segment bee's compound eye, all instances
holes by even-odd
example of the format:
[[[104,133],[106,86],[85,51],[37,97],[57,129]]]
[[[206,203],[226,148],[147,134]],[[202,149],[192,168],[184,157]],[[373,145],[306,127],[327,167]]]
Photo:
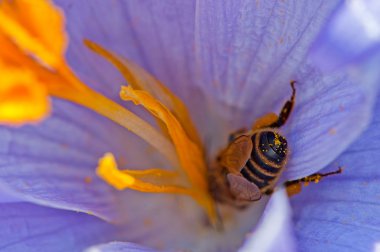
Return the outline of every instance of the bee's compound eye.
[[[259,145],[262,152],[266,157],[273,161],[277,163],[281,162],[286,157],[287,153],[287,143],[286,139],[282,136],[275,132],[268,131],[266,132],[262,132],[260,138],[260,145]]]

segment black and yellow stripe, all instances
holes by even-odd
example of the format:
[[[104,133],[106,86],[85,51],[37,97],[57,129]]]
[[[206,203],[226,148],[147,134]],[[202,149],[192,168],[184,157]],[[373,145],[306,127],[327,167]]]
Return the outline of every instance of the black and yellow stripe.
[[[253,145],[251,156],[244,167],[241,171],[241,174],[248,180],[256,185],[261,189],[270,188],[275,180],[279,176],[282,169],[286,161],[287,147],[287,142],[285,138],[274,132],[270,131],[262,131],[264,132],[259,132],[253,135],[251,138]]]

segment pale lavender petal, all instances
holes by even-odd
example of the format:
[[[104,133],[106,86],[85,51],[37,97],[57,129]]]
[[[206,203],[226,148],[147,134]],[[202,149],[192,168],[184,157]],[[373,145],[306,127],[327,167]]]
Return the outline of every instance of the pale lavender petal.
[[[119,237],[117,229],[93,216],[82,213],[47,208],[27,203],[10,203],[6,204],[0,204],[0,219],[1,223],[0,228],[0,251],[63,251],[81,251],[85,248],[93,244],[110,241]]]
[[[145,150],[142,141],[126,146],[125,142],[130,142],[129,134],[125,134],[127,131],[94,113],[67,102],[56,100],[54,104],[53,115],[47,120],[36,126],[27,126],[20,128],[0,127],[0,134],[2,138],[0,145],[0,180],[2,187],[20,199],[60,208],[92,213],[102,218],[109,219],[114,219],[118,217],[117,198],[117,192],[95,175],[98,160],[106,152],[113,151],[117,157],[124,157],[133,168],[137,163],[133,158],[138,153],[142,154]],[[150,165],[151,160],[147,160],[144,165]],[[145,161],[139,161],[142,166]]]
[[[221,2],[207,1],[133,1],[108,3],[103,1],[57,1],[67,14],[68,30],[71,40],[68,55],[69,61],[81,78],[95,88],[112,97],[116,97],[120,84],[124,82],[120,75],[102,59],[85,48],[82,43],[83,38],[89,38],[140,64],[173,90],[182,98],[189,107],[201,132],[202,137],[210,141],[211,154],[225,142],[227,134],[238,127],[249,126],[257,116],[273,111],[277,112],[280,103],[286,98],[289,91],[288,84],[305,56],[311,43],[336,5],[338,1],[317,1],[309,2],[289,1],[256,2],[248,1],[225,1]]]
[[[80,114],[75,106],[56,101],[54,108],[54,115],[46,121],[37,126],[28,126],[21,128],[0,127],[2,138],[1,147],[1,162],[0,175],[1,183],[20,195],[22,199],[29,200],[52,206],[81,211],[91,211],[104,217],[108,214],[113,204],[113,196],[107,186],[100,183],[95,176],[94,171],[98,159],[106,150],[106,142],[96,136],[105,134],[93,130],[80,121]],[[85,183],[86,177],[93,179],[93,183]],[[78,115],[74,122],[69,113]],[[96,124],[98,120],[93,120],[90,116],[92,124]],[[76,113],[68,112],[76,111]]]
[[[68,0],[55,0],[57,4],[62,7],[67,18],[67,27],[70,38],[70,44],[67,55],[69,63],[84,81],[88,82],[91,86],[105,94],[114,97],[118,97],[118,92],[121,84],[125,83],[118,72],[103,59],[86,48],[82,43],[84,38],[90,39],[119,54],[130,59],[150,72],[164,83],[177,91],[184,87],[185,89],[182,95],[186,94],[192,84],[193,76],[192,70],[194,61],[193,50],[195,14],[195,1],[170,0],[164,1],[142,1],[138,0],[109,2],[100,0],[88,1]]]
[[[118,86],[123,80],[104,61],[84,47],[82,40],[87,37],[140,64],[166,84],[189,99],[194,98],[187,92],[196,86],[208,91],[207,95],[239,108],[248,109],[257,115],[258,106],[272,104],[284,94],[277,87],[285,87],[305,56],[310,45],[338,1],[318,1],[308,2],[286,1],[259,2],[245,1],[226,1],[222,2],[204,1],[199,2],[170,0],[166,1],[133,1],[107,3],[103,1],[68,1],[56,0],[57,4],[62,7],[67,17],[67,26],[71,41],[68,53],[69,62],[80,75],[88,80],[91,85],[107,94],[114,93],[118,90]],[[272,102],[265,101],[268,96],[259,95],[264,91],[272,96]],[[256,108],[249,108],[252,104]]]
[[[302,192],[291,200],[294,211],[295,221],[295,229],[301,251],[372,251],[380,240],[380,205],[379,201],[380,189],[379,181],[380,175],[379,165],[380,159],[379,153],[380,149],[380,99],[378,100],[374,116],[374,120],[366,131],[342,155],[324,170],[325,172],[335,170],[339,166],[344,166],[343,174],[326,178],[319,183],[310,185],[304,188]]]
[[[195,47],[197,55],[197,61],[202,77],[197,84],[210,95],[235,112],[227,115],[230,121],[237,121],[236,127],[242,127],[241,123],[251,123],[258,116],[272,111],[279,99],[286,97],[289,91],[289,84],[313,41],[327,17],[335,7],[338,1],[217,1],[199,1],[197,7]],[[226,114],[226,110],[222,110],[222,114]]]
[[[375,83],[379,80],[378,74],[371,79],[371,89],[367,85],[366,73],[357,75],[354,71],[368,71],[361,65],[365,59],[348,69],[341,69],[337,72],[326,75],[315,66],[309,64],[310,59],[304,58],[313,39],[326,20],[324,16],[335,7],[333,2],[310,2],[296,3],[276,1],[260,2],[255,6],[250,2],[241,1],[212,3],[209,7],[206,1],[201,1],[198,6],[200,20],[196,25],[199,35],[196,39],[197,62],[203,77],[202,82],[204,91],[219,100],[210,110],[208,119],[201,128],[207,129],[212,142],[212,154],[225,145],[226,134],[242,127],[249,128],[256,117],[271,112],[279,112],[286,99],[290,97],[290,80],[296,80],[297,95],[295,109],[290,121],[282,129],[289,141],[291,155],[285,176],[290,179],[306,176],[322,168],[340,154],[367,126],[370,117]],[[282,11],[293,14],[281,16]],[[373,71],[379,72],[372,67]]]
[[[364,1],[344,1],[343,3],[326,26],[326,27],[316,40],[311,50],[310,57],[324,72],[331,71],[351,63],[361,58],[366,55],[370,55],[372,50],[380,45],[380,18],[378,14],[380,10],[380,5],[379,1],[373,0],[368,0]]]
[[[299,74],[299,78],[305,81],[297,84],[297,98],[294,112],[289,121],[283,129],[288,139],[290,147],[290,158],[287,166],[286,177],[290,180],[306,176],[318,171],[324,167],[332,161],[353,142],[367,126],[372,114],[372,108],[380,81],[380,75],[377,68],[380,64],[380,50],[374,56],[358,65],[352,65],[349,71],[343,72],[339,74],[324,76],[316,70],[312,68],[303,67]]]
[[[249,235],[243,246],[239,250],[239,252],[249,252],[253,251],[268,252],[287,252],[296,251],[296,243],[293,230],[291,215],[292,215],[286,192],[283,189],[274,194],[266,207],[260,222],[253,232]]]
[[[109,243],[95,246],[93,246],[85,250],[85,252],[153,252],[157,251],[150,248],[144,247],[140,245],[132,243],[126,242],[113,242]]]
[[[231,209],[231,207],[219,206],[219,210],[230,217],[223,220],[223,231],[218,230],[209,225],[203,211],[190,199],[182,196],[174,197],[166,195],[153,195],[145,194],[131,193],[120,199],[119,205],[122,206],[125,212],[126,221],[123,227],[127,231],[124,240],[160,250],[178,251],[223,252],[236,251],[242,244],[247,234],[252,230],[259,219],[263,210],[266,199],[264,199],[253,206],[245,210]],[[138,200],[134,195],[139,195]]]
[[[0,204],[3,203],[17,202],[21,202],[22,200],[18,197],[17,193],[15,193],[6,186],[0,184]]]

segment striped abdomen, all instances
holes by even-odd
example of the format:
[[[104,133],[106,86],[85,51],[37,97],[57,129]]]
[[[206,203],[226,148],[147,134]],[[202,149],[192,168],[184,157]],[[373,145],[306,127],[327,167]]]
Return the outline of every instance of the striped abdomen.
[[[285,138],[274,132],[270,131],[263,131],[252,135],[251,139],[253,144],[253,148],[250,157],[241,171],[241,173],[245,178],[259,187],[263,193],[264,193],[272,189],[286,162],[287,150],[287,142]]]

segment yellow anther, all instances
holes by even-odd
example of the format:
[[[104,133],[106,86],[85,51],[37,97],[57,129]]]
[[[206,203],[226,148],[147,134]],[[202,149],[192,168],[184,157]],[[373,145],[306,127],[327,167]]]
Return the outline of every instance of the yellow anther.
[[[133,177],[123,173],[119,171],[115,160],[113,155],[111,153],[107,153],[100,159],[97,171],[98,176],[102,178],[117,189],[122,190],[135,184],[135,180]]]
[[[116,162],[114,156],[110,153],[106,153],[100,160],[97,170],[97,174],[108,183],[118,190],[131,189],[144,192],[157,193],[175,193],[180,194],[191,195],[191,191],[183,187],[175,185],[160,185],[159,183],[162,175],[167,174],[164,170],[156,169],[152,169],[144,171],[133,170],[119,170]],[[145,177],[146,175],[155,176],[159,175],[155,179],[156,184],[143,181],[141,178]],[[140,175],[140,179],[136,178]]]

